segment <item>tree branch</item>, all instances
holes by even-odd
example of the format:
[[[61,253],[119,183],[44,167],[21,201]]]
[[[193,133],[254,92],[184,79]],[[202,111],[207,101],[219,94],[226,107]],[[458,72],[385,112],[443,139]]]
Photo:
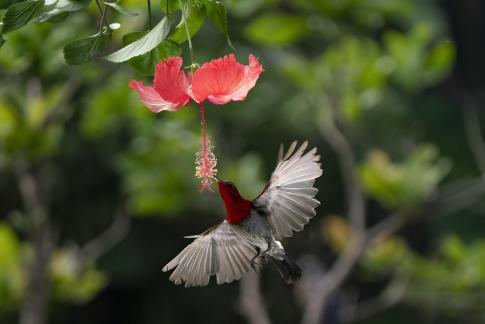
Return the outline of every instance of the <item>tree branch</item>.
[[[405,294],[408,283],[408,278],[398,271],[397,271],[389,283],[379,295],[375,297],[362,302],[360,304],[344,307],[342,309],[340,315],[341,320],[346,323],[362,321],[363,320],[380,313],[394,306],[402,300]]]
[[[341,131],[338,129],[333,112],[329,111],[325,117],[323,122],[318,124],[320,133],[328,142],[337,155],[341,171],[347,203],[347,212],[351,223],[355,230],[363,231],[365,224],[365,200],[356,171],[357,170],[356,161],[350,144]]]
[[[437,200],[436,205],[438,206],[438,210],[437,214],[442,216],[450,214],[467,208],[471,206],[476,203],[480,202],[485,194],[485,173],[482,176],[476,179],[467,186],[463,186],[453,191],[449,191],[445,194],[441,195]]]
[[[321,323],[321,319],[323,316],[323,307],[329,295],[331,295],[341,284],[348,275],[364,251],[365,241],[363,236],[359,235],[354,237],[327,273],[320,278],[315,284],[315,295],[307,299],[301,324],[314,324]]]
[[[19,323],[22,324],[45,324],[47,321],[47,305],[49,285],[47,269],[54,246],[51,226],[48,220],[48,209],[41,193],[40,182],[36,176],[31,170],[29,165],[23,161],[18,161],[16,168],[17,179],[20,192],[27,215],[30,219],[29,234],[29,240],[32,245],[32,252],[26,268],[27,284],[25,295],[21,309]]]
[[[85,244],[81,251],[81,254],[83,258],[92,260],[96,260],[105,253],[112,248],[122,241],[127,234],[130,228],[130,219],[124,208],[120,207],[117,211],[115,216],[111,224],[107,229],[91,240]]]
[[[367,240],[366,244],[371,244],[380,238],[388,236],[396,232],[400,227],[404,225],[406,219],[404,215],[398,212],[394,212],[379,222],[368,229],[366,235]]]
[[[243,315],[245,316],[250,324],[271,324],[270,319],[265,307],[263,298],[261,295],[259,284],[259,274],[251,271],[241,279],[240,284],[240,296],[239,301]]]
[[[470,94],[463,88],[463,104],[464,122],[464,126],[469,146],[471,151],[473,155],[478,168],[482,174],[485,174],[485,143],[482,136],[482,132],[480,124],[480,120],[476,103]]]
[[[365,198],[358,179],[356,161],[350,144],[341,131],[337,127],[333,110],[329,110],[323,122],[318,124],[319,129],[321,134],[329,143],[335,152],[339,161],[343,181],[347,204],[347,212],[353,231],[352,239],[326,274],[318,280],[315,285],[316,289],[312,298],[308,298],[305,306],[302,320],[302,324],[317,324],[323,316],[324,305],[329,295],[333,293],[341,284],[345,279],[361,256],[364,251],[366,238],[365,231]]]

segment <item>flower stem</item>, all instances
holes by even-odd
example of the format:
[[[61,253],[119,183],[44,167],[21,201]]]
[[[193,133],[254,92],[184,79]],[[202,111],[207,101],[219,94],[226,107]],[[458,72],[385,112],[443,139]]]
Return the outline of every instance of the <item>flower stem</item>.
[[[152,29],[151,12],[151,5],[150,0],[147,0],[148,16],[149,27],[150,31]],[[167,0],[167,2],[168,4],[168,0]]]
[[[101,14],[102,14],[103,10],[99,2],[99,0],[95,0],[97,6]]]
[[[109,9],[109,6],[105,4],[103,10],[101,20],[99,32],[100,36],[101,35],[103,31],[103,27],[105,24],[107,13]]]

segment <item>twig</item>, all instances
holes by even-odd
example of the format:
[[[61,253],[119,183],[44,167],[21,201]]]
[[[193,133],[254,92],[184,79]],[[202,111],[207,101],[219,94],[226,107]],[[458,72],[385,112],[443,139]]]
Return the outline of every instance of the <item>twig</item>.
[[[485,300],[485,293],[481,292],[467,292],[445,291],[434,291],[416,290],[406,291],[406,296],[404,302],[409,305],[421,307],[425,305],[430,308],[435,308],[444,311],[465,310],[482,311]]]
[[[265,307],[263,298],[261,295],[259,284],[259,274],[254,272],[250,272],[241,279],[240,284],[240,301],[241,310],[243,314],[247,319],[250,324],[270,324],[270,319]]]
[[[334,113],[330,110],[324,119],[324,121],[318,125],[321,134],[329,143],[337,155],[343,180],[347,204],[347,212],[351,223],[355,230],[363,231],[365,224],[365,200],[356,171],[357,170],[355,158],[350,144],[343,134],[338,128],[335,120]]]
[[[151,15],[152,17],[151,9],[151,5],[150,0],[147,0],[148,17],[149,27],[150,31],[152,28],[152,20]],[[168,0],[167,1],[168,3]]]
[[[403,214],[398,212],[394,212],[379,222],[368,229],[366,235],[367,238],[366,243],[371,244],[380,238],[388,236],[396,232],[405,222],[407,218]]]
[[[91,240],[85,244],[81,251],[81,254],[85,259],[94,260],[98,259],[99,257],[122,241],[127,234],[129,230],[130,226],[130,219],[126,212],[125,212],[124,208],[119,208],[111,224],[107,229]]]
[[[362,302],[359,304],[351,306],[353,312],[349,312],[348,306],[341,309],[340,316],[341,320],[346,323],[362,321],[363,320],[380,313],[396,305],[404,298],[408,284],[408,278],[404,274],[398,271],[396,273],[382,292],[377,296]]]
[[[99,0],[95,0],[97,6],[100,12],[101,15],[103,12],[103,10],[99,2]]]
[[[438,210],[437,214],[440,214],[441,216],[445,216],[458,211],[465,209],[482,200],[483,195],[485,195],[485,174],[480,177],[476,179],[466,187],[462,187],[454,191],[448,193],[439,197],[436,203]]]
[[[108,27],[109,23],[107,21],[107,14],[109,10],[110,6],[109,6],[105,4],[103,8],[101,16],[101,20],[99,30],[99,34],[102,35],[104,26]]]
[[[480,120],[476,103],[470,94],[464,89],[463,92],[463,99],[464,125],[467,138],[470,149],[474,157],[476,163],[478,167],[482,174],[485,174],[485,143],[482,136],[482,132],[480,124]]]

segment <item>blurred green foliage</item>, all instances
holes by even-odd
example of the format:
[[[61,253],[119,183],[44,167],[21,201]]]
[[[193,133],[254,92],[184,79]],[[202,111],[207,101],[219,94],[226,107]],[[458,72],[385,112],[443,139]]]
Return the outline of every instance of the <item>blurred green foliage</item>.
[[[394,208],[408,210],[416,206],[427,199],[447,173],[450,167],[448,161],[442,158],[437,160],[438,154],[435,148],[431,146],[422,145],[411,152],[402,163],[392,163],[389,159],[385,152],[378,150],[370,152],[368,158],[360,167],[360,177],[364,188],[369,194],[383,205],[389,208]]]
[[[98,270],[94,264],[89,262],[87,265],[80,262],[79,250],[74,249],[67,249],[59,250],[55,252],[49,265],[49,273],[52,279],[52,298],[59,302],[71,302],[77,304],[83,304],[88,302],[98,294],[100,290],[104,288],[107,282],[106,276],[102,271]]]
[[[86,53],[79,39],[100,33],[100,14],[94,1],[60,1],[19,29],[10,27],[1,35],[6,41],[0,49],[0,182],[2,222],[0,226],[0,316],[18,313],[26,286],[26,260],[32,256],[32,243],[28,235],[29,217],[19,189],[17,166],[28,164],[41,180],[48,217],[57,227],[56,246],[49,263],[50,301],[54,306],[52,323],[81,322],[126,323],[133,311],[137,323],[190,322],[196,314],[201,321],[234,323],[243,321],[232,306],[221,309],[214,299],[236,304],[234,287],[207,288],[204,292],[174,289],[159,267],[185,244],[181,236],[199,233],[223,217],[223,208],[216,193],[199,194],[194,177],[194,153],[199,145],[199,118],[196,106],[188,106],[175,113],[153,114],[142,106],[136,94],[128,88],[129,79],[149,80],[157,61],[172,54],[189,57],[183,20],[187,18],[198,63],[229,53],[232,40],[241,62],[251,53],[258,55],[266,71],[244,103],[207,107],[208,130],[219,160],[220,177],[235,181],[244,197],[257,197],[273,167],[279,143],[306,138],[322,152],[324,175],[317,183],[323,205],[317,210],[322,221],[312,220],[304,235],[295,235],[288,248],[295,256],[312,253],[329,265],[354,235],[344,216],[343,190],[335,157],[318,131],[332,116],[349,139],[357,159],[360,183],[370,198],[369,226],[394,211],[413,212],[453,179],[462,180],[477,173],[469,159],[456,107],[447,106],[448,94],[440,88],[452,72],[457,57],[455,40],[450,39],[449,24],[436,1],[400,0],[291,0],[228,0],[223,2],[192,0],[182,10],[179,1],[170,1],[171,33],[143,55],[130,58],[127,64],[115,65],[99,58],[146,36],[148,28],[146,1],[126,0],[117,4],[140,15],[129,16],[111,8],[107,22],[122,24],[120,29],[101,28],[101,32],[113,37],[110,42],[91,44]],[[400,308],[417,322],[444,322],[451,317],[463,322],[472,317],[463,303],[437,316],[437,321],[422,319],[432,309],[442,309],[439,302],[482,291],[484,283],[484,241],[443,218],[416,219],[417,229],[377,241],[363,258],[349,285],[367,295],[375,294],[375,285],[383,285],[397,272],[409,280],[402,303],[414,309]],[[83,246],[109,226],[114,211],[123,204],[134,219],[133,229],[121,246],[97,260],[83,257]],[[279,283],[268,279],[262,286],[277,323],[294,323],[299,309]],[[64,64],[61,50],[70,42],[74,61],[85,64],[74,67]],[[166,1],[153,2],[152,23],[164,18]],[[471,213],[457,220],[465,229]],[[14,4],[10,1],[0,1],[2,10]],[[121,310],[118,304],[124,297],[128,301]],[[85,305],[76,310],[65,304]],[[482,299],[473,299],[470,305],[476,305]],[[100,313],[116,314],[105,318]],[[478,225],[472,229],[483,234]]]
[[[12,231],[10,226],[4,223],[0,223],[0,244],[1,248],[0,253],[0,308],[8,308],[17,307],[20,301],[24,287],[24,280],[20,260],[21,247],[16,235]]]
[[[483,303],[483,298],[479,295],[485,284],[485,265],[484,261],[485,243],[481,240],[466,245],[459,237],[453,235],[443,238],[438,247],[436,255],[432,258],[423,257],[415,252],[402,240],[395,237],[386,239],[370,250],[363,263],[365,270],[374,274],[378,273],[382,276],[391,275],[396,272],[403,278],[408,281],[404,299],[413,304],[421,304],[427,307],[436,307],[442,312],[452,315],[458,312],[469,312],[470,319],[477,320],[473,317],[483,318],[483,314],[478,311]],[[469,298],[471,292],[477,292],[477,298]],[[449,297],[454,300],[446,301]]]
[[[80,262],[80,251],[73,249],[63,249],[56,252],[53,256],[49,264],[49,275],[52,282],[52,290],[50,293],[53,299],[63,302],[86,303],[96,296],[101,289],[107,284],[106,276],[91,263],[87,266]],[[21,242],[12,230],[10,226],[4,223],[0,223],[0,243],[2,247],[0,254],[0,276],[1,280],[0,289],[0,311],[11,310],[19,307],[25,291],[26,277],[26,269],[23,265],[27,262],[27,258],[32,252],[29,244]]]

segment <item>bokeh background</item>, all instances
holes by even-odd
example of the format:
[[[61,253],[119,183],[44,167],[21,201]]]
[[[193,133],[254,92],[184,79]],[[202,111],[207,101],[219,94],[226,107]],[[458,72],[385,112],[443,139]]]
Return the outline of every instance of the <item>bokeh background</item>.
[[[199,192],[194,173],[194,153],[198,150],[200,138],[199,111],[194,105],[173,113],[153,114],[142,106],[136,94],[127,87],[130,79],[143,79],[127,64],[112,64],[99,58],[81,66],[66,66],[62,58],[62,46],[74,38],[95,32],[99,17],[95,3],[61,23],[33,24],[7,35],[0,51],[0,323],[59,324],[249,323],[253,324],[286,323],[485,323],[485,125],[484,98],[485,68],[485,3],[479,0],[227,0],[230,34],[239,61],[246,63],[249,52],[259,57],[265,71],[245,101],[221,106],[207,105],[207,127],[219,161],[219,175],[236,183],[245,197],[255,197],[262,189],[274,166],[279,144],[308,139],[322,154],[324,174],[316,183],[322,204],[306,229],[286,242],[287,251],[303,265],[305,275],[296,286],[286,286],[270,264],[259,276],[252,274],[235,283],[188,289],[173,285],[161,268],[189,242],[182,236],[199,233],[224,218],[224,209],[217,192]],[[201,63],[231,52],[224,36],[207,21],[193,40],[196,61]],[[110,51],[118,48],[122,33],[147,28],[146,1],[124,0],[120,4],[142,14],[133,18],[110,13],[110,22],[121,22],[120,34],[114,33]],[[158,2],[152,0],[152,17],[156,22],[163,15]]]

